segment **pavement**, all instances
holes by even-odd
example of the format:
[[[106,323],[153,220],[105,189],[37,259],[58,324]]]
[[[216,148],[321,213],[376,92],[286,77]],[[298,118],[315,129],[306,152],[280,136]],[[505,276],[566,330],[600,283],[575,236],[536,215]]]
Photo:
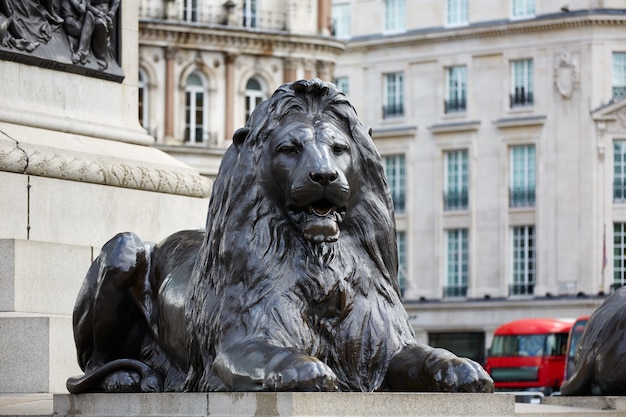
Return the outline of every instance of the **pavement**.
[[[0,393],[0,416],[13,416],[46,417],[55,416],[53,409],[53,394],[49,393],[30,393],[26,394],[18,393]],[[516,403],[514,417],[586,417],[609,416],[622,416],[626,417],[626,410],[588,408],[577,406],[575,407],[562,405],[540,404]]]

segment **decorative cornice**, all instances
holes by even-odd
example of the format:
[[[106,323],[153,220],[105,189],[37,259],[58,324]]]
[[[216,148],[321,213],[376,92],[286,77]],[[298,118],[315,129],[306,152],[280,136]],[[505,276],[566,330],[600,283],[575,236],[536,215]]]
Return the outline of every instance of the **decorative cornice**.
[[[414,137],[418,129],[418,127],[414,125],[410,126],[404,126],[389,128],[377,128],[372,130],[372,138],[376,140],[383,139],[411,138]]]
[[[386,49],[390,47],[402,47],[428,43],[446,42],[455,40],[491,37],[500,37],[526,33],[560,30],[598,25],[626,26],[626,13],[621,10],[616,11],[611,9],[599,9],[597,10],[582,10],[577,12],[549,14],[526,20],[501,20],[475,23],[467,26],[451,28],[435,27],[409,31],[405,33],[393,35],[375,35],[353,38],[347,42],[346,53],[363,52],[380,49]]]
[[[97,184],[195,197],[208,197],[211,189],[210,180],[200,176],[155,168],[88,158],[80,154],[73,154],[50,148],[37,147],[27,144],[21,144],[12,140],[5,140],[0,137],[0,171]]]
[[[499,128],[527,127],[528,126],[539,126],[544,125],[547,118],[545,115],[539,115],[535,116],[529,116],[513,117],[497,119],[493,123]]]
[[[434,124],[428,128],[434,133],[449,133],[467,131],[475,131],[479,129],[481,123],[478,119],[473,121],[469,121],[453,122]]]
[[[286,32],[258,32],[222,27],[198,26],[170,21],[140,19],[139,26],[139,42],[141,46],[175,46],[182,49],[188,49],[214,51],[222,51],[235,48],[241,53],[262,54],[272,51],[272,56],[291,56],[295,53],[309,54],[319,59],[323,57],[337,58],[345,50],[345,43],[332,37],[313,35],[309,36],[293,34]]]

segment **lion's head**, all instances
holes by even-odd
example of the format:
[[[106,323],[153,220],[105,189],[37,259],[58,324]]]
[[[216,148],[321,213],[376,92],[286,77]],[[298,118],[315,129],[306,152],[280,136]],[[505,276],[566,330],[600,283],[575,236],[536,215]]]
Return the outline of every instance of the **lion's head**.
[[[313,294],[325,285],[325,292],[334,291],[333,273],[343,274],[340,280],[352,280],[353,291],[363,293],[376,291],[389,300],[398,300],[396,239],[392,203],[381,160],[368,131],[359,120],[347,97],[332,84],[317,79],[284,84],[267,100],[257,106],[245,126],[234,133],[232,146],[227,150],[214,185],[207,220],[207,235],[196,262],[187,307],[193,328],[188,332],[198,337],[191,349],[202,355],[205,364],[211,360],[214,343],[220,336],[215,323],[201,323],[204,317],[221,316],[223,321],[225,315],[247,314],[245,310],[254,308],[261,298],[276,290],[275,283],[288,280],[302,287],[302,293]],[[216,311],[229,303],[229,297],[244,297],[243,301],[236,300],[238,311]],[[366,257],[377,273],[364,273],[359,268]],[[335,261],[332,273],[323,266]]]

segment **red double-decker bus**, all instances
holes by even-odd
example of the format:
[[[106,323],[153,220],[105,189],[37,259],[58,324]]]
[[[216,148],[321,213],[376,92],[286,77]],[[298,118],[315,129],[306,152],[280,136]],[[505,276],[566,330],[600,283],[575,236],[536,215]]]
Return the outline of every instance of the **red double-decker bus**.
[[[496,390],[503,391],[538,390],[549,396],[553,391],[558,391],[563,380],[568,336],[575,320],[544,318],[533,318],[513,321],[505,324],[496,329],[491,348],[486,361],[485,368],[494,380]]]

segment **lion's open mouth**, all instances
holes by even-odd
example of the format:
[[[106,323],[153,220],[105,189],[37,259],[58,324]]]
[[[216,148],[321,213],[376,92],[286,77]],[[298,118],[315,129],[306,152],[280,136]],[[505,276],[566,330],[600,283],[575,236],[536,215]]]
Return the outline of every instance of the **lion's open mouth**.
[[[341,208],[324,199],[312,203],[303,208],[295,208],[290,211],[292,219],[301,229],[305,239],[315,243],[324,242],[333,242],[338,240],[340,232],[339,225],[343,220],[345,213],[345,208]]]

